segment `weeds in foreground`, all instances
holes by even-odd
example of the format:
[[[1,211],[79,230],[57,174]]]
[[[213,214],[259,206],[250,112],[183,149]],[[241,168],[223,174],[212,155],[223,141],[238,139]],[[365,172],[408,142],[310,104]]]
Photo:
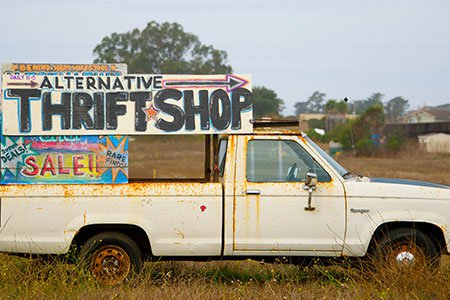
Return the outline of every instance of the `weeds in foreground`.
[[[216,299],[240,298],[245,299],[268,299],[319,298],[332,299],[339,298],[366,299],[370,298],[391,299],[450,299],[450,259],[444,258],[440,269],[434,273],[424,269],[406,272],[387,269],[380,271],[376,268],[368,269],[342,260],[327,266],[323,265],[320,260],[315,260],[309,265],[305,267],[279,263],[261,263],[253,260],[218,262],[159,262],[147,263],[142,274],[129,282],[113,287],[101,286],[88,274],[74,265],[61,262],[57,260],[23,258],[5,255],[0,255],[0,295],[5,298],[33,299],[37,298],[70,299],[76,298],[123,299],[144,299],[193,298]]]

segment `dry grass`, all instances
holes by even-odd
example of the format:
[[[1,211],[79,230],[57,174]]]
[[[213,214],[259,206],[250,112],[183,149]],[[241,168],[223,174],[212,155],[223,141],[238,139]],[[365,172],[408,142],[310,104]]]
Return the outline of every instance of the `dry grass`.
[[[278,263],[270,264],[248,260],[237,262],[155,262],[146,264],[143,274],[131,281],[118,286],[112,287],[98,285],[89,275],[71,265],[49,260],[21,258],[0,254],[0,293],[2,298],[39,299],[189,299],[307,299],[315,298],[328,299],[444,299],[450,298],[450,264],[446,263],[438,272],[431,273],[425,270],[419,270],[412,272],[394,272],[390,270],[378,272],[356,267],[344,262],[338,262],[332,266],[323,266],[318,262],[306,267]]]
[[[204,138],[201,136],[179,136],[175,137],[143,136],[137,136],[131,138],[129,142],[129,178],[204,178],[204,164],[205,160],[204,153]]]
[[[450,156],[436,155],[422,154],[419,152],[416,156],[403,158],[402,157],[394,158],[379,158],[357,157],[356,158],[349,155],[341,156],[337,158],[338,162],[353,172],[362,175],[370,177],[400,178],[427,181],[450,185]]]
[[[306,267],[277,263],[262,263],[254,261],[202,262],[154,262],[146,263],[143,274],[130,282],[114,287],[99,286],[90,276],[73,265],[50,259],[30,259],[0,254],[0,298],[41,299],[244,299],[424,299],[450,299],[450,257],[444,257],[439,270],[433,273],[422,269],[404,273],[386,269],[382,272],[362,268],[357,265],[344,261],[339,261],[331,266],[324,266],[318,261]],[[347,168],[357,173],[379,177],[396,177],[432,181],[450,185],[449,171],[450,157],[423,155],[419,153],[405,158],[356,158],[341,156],[338,160]],[[135,163],[140,168],[132,172],[146,175],[153,174],[152,169],[157,167],[156,161],[164,160],[163,168],[156,174],[183,176],[189,177],[189,170],[179,169],[184,160],[193,161],[202,159],[201,149],[202,141],[193,141],[192,149],[189,141],[180,142],[174,147],[169,147],[163,143],[153,143],[152,147],[140,145],[131,145],[130,151],[135,151]],[[188,149],[195,150],[184,156],[163,149],[181,149],[185,154]],[[193,172],[203,174],[203,165]],[[141,166],[144,161],[149,161],[150,166]]]

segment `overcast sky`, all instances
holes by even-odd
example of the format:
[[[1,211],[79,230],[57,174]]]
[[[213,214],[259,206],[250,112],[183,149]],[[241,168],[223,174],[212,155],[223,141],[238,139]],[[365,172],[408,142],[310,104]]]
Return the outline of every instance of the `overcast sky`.
[[[412,110],[425,104],[434,105],[450,103],[450,0],[318,0],[278,0],[274,1],[240,0],[215,1],[211,0],[108,0],[64,1],[60,0],[20,1],[0,0],[0,62],[92,63],[93,59],[92,50],[105,36],[115,32],[122,33],[135,28],[143,29],[149,21],[181,23],[185,31],[197,35],[203,44],[212,44],[216,49],[225,50],[235,73],[252,73],[253,86],[265,86],[274,90],[285,103],[285,114],[293,114],[295,102],[304,101],[316,90],[326,93],[328,98],[357,100],[366,98],[375,92],[384,93],[386,101],[397,96],[402,96],[410,101]]]

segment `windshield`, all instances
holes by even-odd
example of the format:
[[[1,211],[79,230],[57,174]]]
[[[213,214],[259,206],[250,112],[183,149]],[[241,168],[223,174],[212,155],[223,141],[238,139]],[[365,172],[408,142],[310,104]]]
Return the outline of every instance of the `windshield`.
[[[340,175],[345,178],[351,177],[349,172],[344,168],[337,162],[328,154],[308,137],[306,136],[305,140],[306,139],[309,145],[310,145],[333,167],[339,174]]]

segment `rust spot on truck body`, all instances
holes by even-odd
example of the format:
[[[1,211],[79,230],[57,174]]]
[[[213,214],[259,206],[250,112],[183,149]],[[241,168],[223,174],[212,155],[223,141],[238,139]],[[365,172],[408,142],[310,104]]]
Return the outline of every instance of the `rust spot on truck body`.
[[[332,179],[328,182],[318,182],[317,185],[318,188],[327,190],[334,189],[336,186],[333,179]]]
[[[174,228],[175,231],[178,236],[182,239],[186,238],[184,237],[186,236],[182,233],[184,232],[182,232],[176,228]]]
[[[132,197],[153,196],[167,196],[171,195],[186,196],[209,196],[222,194],[221,183],[199,182],[137,182],[139,183],[117,184],[62,184],[58,185],[54,184],[42,185],[16,185],[0,186],[0,197],[11,198],[45,198],[49,196],[53,198],[57,197],[66,198],[89,197],[103,196],[101,197]]]
[[[307,135],[301,131],[289,129],[283,130],[277,129],[279,130],[269,130],[262,128],[260,129],[256,129],[253,133],[252,135],[269,135],[284,136],[289,135],[302,136],[302,137]]]

